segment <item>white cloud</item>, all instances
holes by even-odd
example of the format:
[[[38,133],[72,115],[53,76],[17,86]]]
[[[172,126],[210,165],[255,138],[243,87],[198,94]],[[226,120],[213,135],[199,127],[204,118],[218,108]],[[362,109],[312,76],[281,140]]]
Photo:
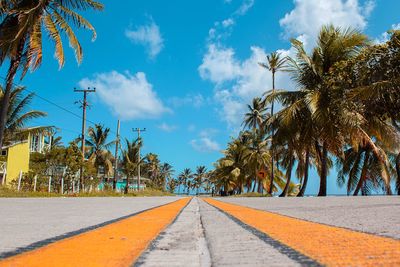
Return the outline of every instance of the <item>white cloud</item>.
[[[261,47],[254,45],[249,48],[251,52],[248,58],[238,59],[234,49],[221,44],[222,37],[230,34],[231,28],[238,16],[244,15],[254,5],[254,1],[246,1],[231,15],[232,23],[227,20],[215,23],[213,28],[209,32],[207,52],[204,54],[202,64],[197,68],[202,79],[210,81],[215,84],[214,100],[220,105],[219,111],[222,119],[227,122],[229,127],[235,130],[239,129],[246,109],[246,104],[250,103],[251,99],[271,89],[272,78],[270,73],[257,64],[266,61],[266,52]],[[358,0],[331,0],[327,1],[315,0],[294,0],[295,7],[280,20],[280,24],[287,36],[296,37],[303,42],[307,49],[313,45],[320,29],[324,25],[331,23],[343,27],[353,27],[363,30],[366,26],[368,17],[375,7],[375,0],[367,0],[362,6]],[[288,74],[279,73],[276,78],[277,89],[291,90],[293,86]],[[295,55],[294,48],[277,50],[282,54],[282,57]]]
[[[387,32],[385,32],[381,34],[381,36],[375,39],[374,42],[378,44],[388,42],[390,38],[390,34]],[[400,30],[400,23],[398,24],[393,24],[391,27],[392,30]]]
[[[250,103],[251,99],[257,96],[261,96],[265,92],[271,89],[272,85],[272,78],[270,73],[257,63],[266,61],[266,53],[262,48],[255,46],[250,47],[251,54],[247,59],[243,60],[236,59],[235,52],[232,48],[227,48],[213,44],[211,44],[207,53],[203,56],[203,61],[198,70],[202,79],[212,81],[215,85],[215,90],[214,99],[221,107],[220,114],[223,120],[227,122],[229,127],[237,129],[240,125],[246,110],[246,104]],[[292,87],[289,77],[286,75],[277,74],[277,87],[288,89]],[[283,57],[293,53],[293,50],[279,50]]]
[[[208,37],[209,41],[215,42],[230,36],[233,26],[238,18],[243,16],[252,8],[254,4],[254,0],[243,0],[240,6],[226,19],[221,21],[217,21],[215,22],[213,27],[209,30],[209,35]],[[231,2],[230,0],[229,3]]]
[[[212,137],[219,131],[215,129],[204,129],[199,133],[199,137],[200,138],[191,140],[190,143],[194,149],[200,152],[215,152],[221,150],[221,147]]]
[[[208,52],[203,56],[203,60],[202,64],[198,68],[201,78],[207,80],[211,80],[211,81],[219,84],[225,81],[235,79],[239,73],[240,69],[239,62],[236,61],[234,57],[234,50],[230,48],[224,48],[222,49],[215,44],[211,44],[208,48]]]
[[[97,74],[92,78],[86,78],[80,81],[79,85],[84,88],[88,87],[88,86],[96,88],[96,96],[110,108],[114,115],[123,120],[127,120],[149,118],[156,118],[167,112],[171,112],[170,109],[166,108],[153,89],[153,86],[147,81],[145,73],[139,72],[132,76],[129,72],[123,74],[115,71],[111,71],[113,72]]]
[[[243,16],[244,15],[252,8],[254,4],[254,0],[244,0],[239,8],[235,11],[235,15]]]
[[[316,38],[321,27],[327,24],[332,24],[343,27],[351,27],[363,30],[367,24],[367,18],[375,7],[375,1],[367,1],[364,5],[360,5],[358,0],[331,0],[327,1],[315,0],[294,0],[295,8],[284,16],[280,21],[280,25],[284,28],[285,34],[289,37],[304,35],[310,40],[314,41]]]
[[[163,131],[168,132],[172,132],[176,130],[177,130],[178,127],[174,125],[170,125],[164,122],[162,124],[157,127]]]
[[[175,107],[190,106],[197,108],[199,108],[204,105],[205,100],[202,94],[198,93],[199,94],[189,94],[184,97],[173,97],[169,99],[169,101],[171,104],[171,105]]]
[[[150,23],[146,25],[137,26],[135,30],[126,30],[125,33],[126,37],[136,44],[140,44],[146,47],[149,57],[153,59],[160,53],[164,46],[164,41],[161,35],[158,25],[151,19]]]
[[[232,18],[229,18],[222,21],[223,28],[224,26],[225,28],[233,25],[235,22]]]

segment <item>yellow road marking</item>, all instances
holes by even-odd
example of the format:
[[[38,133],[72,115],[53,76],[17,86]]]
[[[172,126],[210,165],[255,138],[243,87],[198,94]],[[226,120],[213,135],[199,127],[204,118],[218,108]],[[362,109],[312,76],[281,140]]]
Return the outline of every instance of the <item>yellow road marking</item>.
[[[21,266],[25,267],[32,266],[38,266],[42,267],[49,266],[130,266],[140,255],[154,238],[173,221],[182,208],[190,201],[190,198],[186,198],[139,214],[112,224],[56,242],[35,250],[28,252],[0,261],[0,266]]]
[[[253,227],[286,245],[324,265],[331,266],[400,266],[400,241],[394,239],[377,236],[326,225],[310,222],[264,211],[257,210],[237,205],[230,204],[212,199],[205,199],[205,201],[235,217],[246,224]]]

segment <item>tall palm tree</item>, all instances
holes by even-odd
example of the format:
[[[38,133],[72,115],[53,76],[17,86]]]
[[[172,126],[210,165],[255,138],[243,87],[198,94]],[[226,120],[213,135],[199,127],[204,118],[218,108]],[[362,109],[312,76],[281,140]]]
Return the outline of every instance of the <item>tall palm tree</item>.
[[[111,153],[108,149],[115,143],[115,141],[107,142],[108,137],[110,129],[105,127],[100,124],[94,124],[96,126],[88,128],[88,139],[86,140],[86,144],[89,149],[89,159],[94,165],[98,173],[101,166],[103,167],[107,175],[111,175],[113,170],[113,157]]]
[[[252,105],[247,105],[248,109],[248,111],[245,115],[245,117],[243,123],[244,127],[249,127],[253,129],[254,132],[257,128],[260,128],[262,124],[266,119],[268,115],[267,112],[267,106],[266,108],[264,101],[259,97],[253,98]]]
[[[28,123],[32,120],[36,118],[45,117],[47,114],[41,111],[35,110],[27,110],[32,101],[35,93],[30,93],[24,96],[25,87],[18,86],[11,89],[10,102],[7,110],[6,119],[5,129],[4,134],[4,144],[9,144],[12,142],[25,137],[30,133],[35,133],[51,131],[53,127],[36,127],[32,128],[26,127]],[[4,90],[2,86],[0,86],[0,102],[4,96]]]
[[[50,40],[54,41],[56,51],[55,55],[59,63],[60,69],[64,64],[65,60],[61,35],[62,33],[66,34],[70,44],[75,53],[78,63],[80,63],[83,55],[82,48],[70,24],[71,23],[78,28],[90,29],[93,33],[93,40],[97,36],[93,26],[75,11],[98,10],[102,10],[104,5],[93,0],[77,0],[61,1],[57,0],[39,1],[26,0],[28,1],[2,1],[2,5],[0,15],[3,20],[0,25],[0,34],[1,38],[0,47],[0,66],[8,59],[10,63],[8,70],[3,98],[0,105],[0,147],[2,147],[6,122],[6,115],[10,101],[10,97],[15,76],[18,70],[22,69],[21,80],[28,69],[35,70],[39,67],[42,61],[42,36],[47,35]]]
[[[191,169],[187,168],[186,168],[179,174],[178,178],[180,182],[183,186],[187,188],[188,186],[188,182],[193,178],[193,174]]]
[[[274,97],[275,91],[275,78],[276,72],[283,70],[284,70],[286,61],[286,58],[282,58],[280,53],[276,52],[274,52],[268,55],[267,56],[267,62],[265,63],[259,63],[259,65],[266,69],[270,71],[272,75],[272,94]],[[270,180],[270,184],[268,194],[272,194],[274,179],[274,169],[275,165],[274,160],[275,155],[274,152],[273,145],[271,145],[271,164]],[[271,105],[271,117],[275,116],[274,115],[274,98],[272,98]],[[274,134],[274,130],[272,127],[272,137]],[[271,144],[273,143],[273,136],[271,139]]]

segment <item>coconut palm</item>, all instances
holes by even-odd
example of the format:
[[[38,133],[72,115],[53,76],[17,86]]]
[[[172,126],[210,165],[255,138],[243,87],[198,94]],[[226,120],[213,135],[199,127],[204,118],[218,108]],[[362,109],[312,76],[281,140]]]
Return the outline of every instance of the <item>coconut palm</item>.
[[[108,149],[115,143],[115,141],[107,142],[108,137],[110,129],[105,127],[100,124],[95,124],[95,127],[88,127],[88,137],[85,143],[89,150],[88,155],[89,160],[93,163],[98,173],[100,167],[103,167],[105,172],[108,176],[112,174],[113,170],[113,157],[111,153]]]
[[[267,59],[266,63],[259,63],[259,65],[266,69],[270,71],[272,75],[272,95],[274,95],[275,91],[275,78],[276,72],[280,71],[285,69],[286,58],[282,58],[280,53],[276,52],[274,52],[268,55],[267,54]],[[270,180],[270,184],[268,194],[272,194],[274,179],[274,167],[275,169],[274,157],[275,157],[273,148],[271,145],[271,165]],[[272,97],[271,106],[271,116],[274,116],[274,100]],[[274,130],[272,127],[272,137],[274,133]],[[271,139],[271,144],[273,141],[273,136]]]
[[[241,194],[245,185],[249,191],[253,181],[255,186],[255,181],[251,179],[249,175],[250,171],[247,165],[247,160],[249,152],[247,147],[248,141],[247,136],[240,135],[240,137],[231,141],[228,145],[227,149],[223,151],[224,157],[218,160],[215,165],[215,169],[212,174],[211,180],[215,185],[217,191],[221,191],[222,187],[224,192],[227,192],[236,188]]]
[[[243,123],[244,127],[249,127],[253,129],[254,132],[256,128],[260,128],[262,124],[267,118],[268,114],[267,113],[267,109],[265,105],[265,102],[259,97],[253,98],[252,105],[247,105],[248,109],[248,111],[245,115],[245,117]]]
[[[335,64],[355,57],[360,50],[367,45],[367,37],[356,30],[348,29],[342,29],[331,25],[322,27],[318,38],[317,45],[309,56],[306,52],[302,43],[297,40],[292,40],[292,44],[297,53],[295,58],[289,58],[289,65],[292,78],[300,89],[298,94],[303,96],[295,103],[299,106],[304,105],[308,107],[317,131],[318,140],[316,144],[316,150],[319,156],[320,162],[320,185],[319,196],[326,196],[329,158],[329,153],[336,155],[340,155],[345,142],[344,137],[349,130],[353,131],[352,134],[354,137],[356,132],[364,138],[368,138],[360,128],[349,127],[351,123],[346,122],[354,122],[350,117],[355,115],[348,112],[344,112],[340,101],[335,101],[341,99],[341,91],[333,89],[326,81],[330,71]],[[299,102],[304,102],[304,104],[299,104]]]
[[[207,172],[207,168],[204,166],[198,166],[196,169],[196,171],[193,176],[194,186],[195,190],[196,188],[196,192],[197,196],[199,194],[199,190],[201,187],[206,177]]]
[[[179,174],[178,178],[180,182],[179,184],[181,184],[185,187],[187,188],[188,186],[188,182],[193,178],[193,174],[191,170],[192,169],[186,168]]]
[[[145,162],[144,167],[144,173],[146,173],[151,181],[154,186],[156,183],[157,177],[159,176],[160,170],[160,161],[157,154],[152,153],[148,153],[144,158]]]
[[[261,178],[257,180],[258,172],[262,169],[266,169],[266,171],[270,170],[271,166],[271,156],[270,151],[268,148],[268,144],[269,140],[265,138],[262,130],[261,129],[254,132],[247,132],[243,134],[248,136],[248,140],[247,149],[247,155],[245,159],[248,167],[252,170],[252,172],[254,179],[254,189],[256,185],[258,185],[257,192],[262,193],[263,191],[263,185],[264,181]],[[273,191],[268,188],[268,193]]]
[[[122,170],[126,176],[127,183],[125,189],[125,193],[129,192],[128,191],[129,182],[129,178],[134,177],[134,176],[137,171],[138,164],[142,163],[142,162],[138,162],[138,156],[142,143],[141,139],[140,138],[130,142],[130,141],[126,139],[126,148],[122,153],[122,160],[121,164],[122,166]],[[145,160],[141,159],[141,161]]]
[[[26,88],[19,86],[12,88],[10,96],[10,102],[7,111],[6,121],[4,135],[4,144],[9,144],[12,142],[25,137],[30,133],[48,132],[52,130],[52,127],[38,127],[32,128],[26,127],[28,123],[32,120],[36,118],[45,117],[46,113],[36,110],[27,110],[32,101],[35,93],[29,93],[26,95],[24,95]],[[4,90],[2,86],[0,86],[0,102],[4,97]]]
[[[162,189],[162,190],[166,188],[166,182],[172,179],[172,177],[175,171],[174,171],[172,166],[170,164],[166,163],[163,163],[160,168],[160,172],[157,178],[156,183],[156,187]]]
[[[97,10],[103,10],[103,5],[93,0],[72,0],[66,1],[50,0],[48,1],[2,1],[0,17],[3,19],[0,25],[0,34],[1,38],[0,47],[0,65],[2,65],[7,58],[10,62],[7,75],[3,98],[0,107],[0,148],[2,146],[6,124],[6,116],[9,104],[14,79],[18,70],[22,69],[22,78],[28,69],[35,70],[41,65],[42,59],[42,37],[46,35],[50,40],[54,41],[55,47],[55,56],[58,61],[60,68],[64,65],[65,60],[61,34],[64,33],[67,37],[72,48],[75,52],[76,58],[79,64],[83,56],[82,48],[70,24],[72,23],[75,27],[92,30],[94,40],[96,33],[93,26],[76,11]]]

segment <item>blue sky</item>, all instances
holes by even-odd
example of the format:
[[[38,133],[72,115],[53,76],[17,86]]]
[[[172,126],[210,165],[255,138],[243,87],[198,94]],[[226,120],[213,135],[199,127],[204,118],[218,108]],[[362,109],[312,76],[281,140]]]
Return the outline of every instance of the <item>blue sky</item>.
[[[199,165],[206,165],[209,169],[221,155],[220,151],[238,131],[246,103],[270,88],[271,75],[259,67],[256,63],[265,60],[265,54],[279,49],[284,55],[291,55],[289,39],[293,37],[300,38],[310,48],[321,25],[331,23],[345,27],[352,26],[364,31],[372,40],[381,41],[385,39],[384,32],[399,25],[398,13],[400,2],[396,0],[289,0],[274,1],[270,0],[182,0],[164,1],[156,0],[120,2],[104,0],[105,11],[101,13],[90,12],[83,15],[96,27],[98,37],[93,43],[89,32],[79,31],[78,36],[84,48],[84,58],[80,67],[76,64],[73,53],[65,39],[66,63],[61,71],[53,57],[54,51],[51,43],[45,43],[44,61],[40,69],[27,75],[21,83],[45,98],[77,114],[82,112],[74,102],[82,96],[73,92],[73,88],[96,86],[98,92],[89,96],[91,107],[88,111],[88,120],[106,125],[113,130],[112,137],[114,137],[117,119],[121,118],[121,133],[124,138],[134,139],[133,127],[146,127],[147,131],[143,135],[145,144],[144,152],[154,152],[160,155],[161,160],[172,164],[178,174],[185,167],[194,168]],[[33,108],[48,112],[47,118],[37,120],[34,124],[53,125],[58,127],[65,143],[78,136],[81,125],[80,119],[38,98],[33,103]],[[329,180],[328,193],[344,193],[345,189],[338,189],[334,169]],[[318,176],[313,172],[307,193],[317,193]],[[278,78],[278,87],[292,89],[289,78],[282,74]],[[0,70],[3,77],[6,69],[4,65]]]

